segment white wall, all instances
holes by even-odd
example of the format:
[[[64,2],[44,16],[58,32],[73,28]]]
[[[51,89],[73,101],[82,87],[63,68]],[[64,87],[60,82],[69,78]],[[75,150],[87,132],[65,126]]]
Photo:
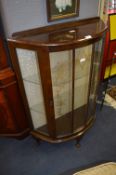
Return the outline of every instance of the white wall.
[[[0,9],[4,25],[4,27],[6,34],[7,37],[11,35],[14,32],[31,28],[52,24],[47,22],[46,5],[46,0],[0,0]],[[80,19],[97,16],[98,5],[98,1],[100,0],[80,0],[80,13],[78,18],[76,19]],[[67,20],[64,21],[74,20],[76,18],[71,19],[71,18]],[[62,21],[64,20],[60,21],[58,22],[64,22]],[[56,23],[55,21],[54,23]]]

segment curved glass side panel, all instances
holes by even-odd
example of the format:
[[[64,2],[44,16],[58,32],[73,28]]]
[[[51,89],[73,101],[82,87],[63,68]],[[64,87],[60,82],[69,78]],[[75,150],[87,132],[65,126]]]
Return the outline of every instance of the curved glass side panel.
[[[16,51],[20,68],[23,81],[25,91],[27,99],[31,114],[33,125],[34,129],[39,129],[39,131],[43,132],[48,135],[47,127],[46,123],[47,124],[45,111],[43,97],[41,82],[40,74],[37,60],[37,56],[35,51],[18,48],[17,47]]]
[[[91,85],[89,99],[88,117],[89,118],[91,118],[95,113],[96,104],[97,94],[97,90],[99,82],[100,76],[101,61],[102,57],[102,51],[103,39],[101,39],[101,40],[97,42],[94,44],[93,57],[93,66],[92,70]]]
[[[87,117],[87,112],[88,94],[89,90],[90,74],[92,54],[92,45],[89,45],[81,48],[77,48],[75,51],[75,71],[74,94],[74,116],[73,127],[75,132],[76,132],[80,130],[85,126],[85,122]]]

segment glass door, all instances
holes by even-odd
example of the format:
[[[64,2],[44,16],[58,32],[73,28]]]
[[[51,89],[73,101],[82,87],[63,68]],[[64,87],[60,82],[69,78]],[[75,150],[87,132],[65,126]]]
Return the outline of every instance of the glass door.
[[[55,52],[51,52],[50,55],[50,64],[51,68],[52,86],[53,90],[54,108],[55,112],[56,128],[56,132],[57,136],[64,136],[72,133],[72,124],[71,126],[72,120],[72,80],[72,50],[65,50],[67,51]]]
[[[67,50],[59,52],[51,52],[50,55],[50,65],[51,69],[52,85],[53,91],[54,105],[55,113],[56,127],[56,131],[57,137],[69,135],[75,132],[79,131],[84,127],[85,123],[85,119],[87,114],[88,92],[90,76],[91,63],[92,51],[92,45],[72,50]]]

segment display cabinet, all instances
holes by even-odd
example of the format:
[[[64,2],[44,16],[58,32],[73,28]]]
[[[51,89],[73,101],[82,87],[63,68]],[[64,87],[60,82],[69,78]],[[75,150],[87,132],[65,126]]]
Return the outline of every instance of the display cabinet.
[[[39,138],[54,143],[65,141],[76,138],[80,138],[93,124],[95,117],[95,111],[97,90],[99,79],[102,56],[104,34],[107,27],[98,17],[94,18],[71,22],[56,24],[44,27],[24,31],[13,34],[12,38],[8,39],[9,48],[14,70],[17,77],[20,90],[24,103],[25,109],[33,124],[32,134],[35,138]]]

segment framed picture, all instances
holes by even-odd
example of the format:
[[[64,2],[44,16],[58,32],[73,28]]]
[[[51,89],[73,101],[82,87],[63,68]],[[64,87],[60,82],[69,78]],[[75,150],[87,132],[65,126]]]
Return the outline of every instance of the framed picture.
[[[49,23],[51,21],[58,20],[66,18],[74,17],[75,16],[79,16],[79,10],[80,0],[46,0],[47,8],[47,15]]]

